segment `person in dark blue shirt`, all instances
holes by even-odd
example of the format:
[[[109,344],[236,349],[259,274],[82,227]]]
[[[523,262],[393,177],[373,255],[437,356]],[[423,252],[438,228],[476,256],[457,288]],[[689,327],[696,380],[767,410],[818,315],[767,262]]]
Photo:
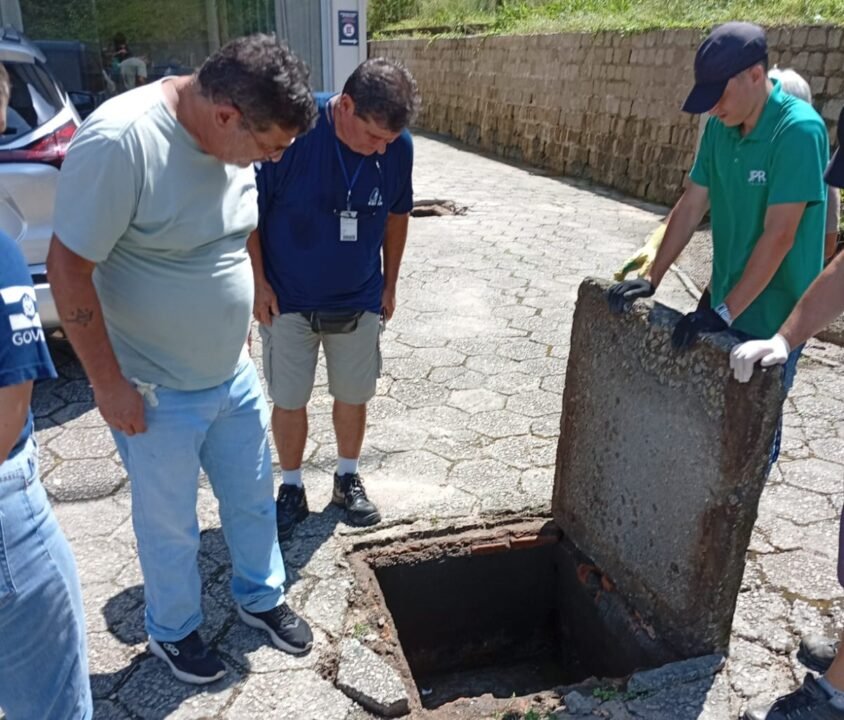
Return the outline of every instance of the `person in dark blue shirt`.
[[[36,308],[36,298],[28,268],[20,250],[14,241],[0,231],[0,427],[0,706],[8,720],[81,720],[91,718],[93,710],[88,671],[85,628],[81,590],[73,555],[58,525],[39,478],[37,452],[30,404],[34,380],[56,377]],[[0,64],[0,135],[5,128],[10,85],[8,74]]]
[[[367,496],[358,471],[366,420],[366,404],[374,395],[381,364],[379,333],[395,311],[397,283],[412,203],[413,144],[407,129],[419,108],[419,93],[414,79],[404,67],[379,57],[365,61],[351,74],[339,96],[317,95],[319,118],[315,127],[292,145],[277,163],[263,163],[257,174],[259,198],[259,226],[248,242],[255,278],[255,317],[261,324],[265,374],[273,403],[272,428],[282,467],[282,483],[276,504],[279,539],[286,539],[308,512],[301,467],[308,432],[307,405],[312,391],[320,343],[325,353],[338,453],[332,501],[346,508],[347,521],[363,527],[380,521],[380,513]]]

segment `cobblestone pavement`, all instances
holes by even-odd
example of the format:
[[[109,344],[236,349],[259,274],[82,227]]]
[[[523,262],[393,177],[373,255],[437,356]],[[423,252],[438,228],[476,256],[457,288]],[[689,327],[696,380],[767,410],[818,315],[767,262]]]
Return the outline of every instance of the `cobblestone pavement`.
[[[449,199],[468,209],[464,215],[413,219],[399,290],[399,308],[383,339],[385,373],[371,407],[362,468],[371,495],[384,512],[384,526],[398,538],[415,520],[448,524],[497,513],[548,513],[573,305],[583,275],[607,276],[650,230],[662,208],[640,204],[610,192],[546,176],[473,153],[433,138],[417,138],[416,198]],[[229,564],[212,492],[204,480],[200,485],[199,515],[203,533],[200,561],[204,580],[204,637],[218,648],[230,670],[228,678],[202,690],[180,684],[146,650],[142,621],[142,588],[131,523],[127,481],[110,436],[93,405],[90,387],[61,340],[52,343],[61,379],[38,385],[35,395],[43,479],[78,559],[87,611],[96,718],[279,718],[349,720],[370,716],[334,684],[353,578],[342,552],[349,530],[329,503],[335,453],[324,367],[320,367],[306,454],[305,479],[313,513],[283,548],[289,572],[289,599],[315,626],[315,650],[305,658],[294,659],[266,646],[263,635],[237,622],[228,590]],[[601,708],[607,718],[733,719],[746,704],[790,689],[802,675],[793,658],[801,632],[841,629],[844,594],[835,579],[838,514],[841,508],[844,455],[844,355],[839,349],[812,346],[805,355],[786,409],[783,456],[763,496],[735,618],[730,660],[721,673],[624,701],[609,699]],[[670,274],[658,298],[683,310],[695,302],[679,275]],[[252,347],[260,365],[260,347]]]

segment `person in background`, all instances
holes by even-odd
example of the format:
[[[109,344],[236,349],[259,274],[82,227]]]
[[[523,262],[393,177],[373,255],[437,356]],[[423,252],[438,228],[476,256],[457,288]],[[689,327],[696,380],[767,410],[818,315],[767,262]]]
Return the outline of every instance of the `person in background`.
[[[836,251],[841,209],[841,200],[840,189],[828,184],[827,212],[824,247],[824,257],[825,263],[829,263],[834,256]],[[792,69],[781,69],[774,67],[769,72],[769,77],[773,80],[779,80],[783,91],[812,105],[811,88],[805,79]]]
[[[129,54],[119,65],[119,71],[121,87],[121,91],[127,91],[144,84],[147,82],[147,64],[144,58],[139,57]]]

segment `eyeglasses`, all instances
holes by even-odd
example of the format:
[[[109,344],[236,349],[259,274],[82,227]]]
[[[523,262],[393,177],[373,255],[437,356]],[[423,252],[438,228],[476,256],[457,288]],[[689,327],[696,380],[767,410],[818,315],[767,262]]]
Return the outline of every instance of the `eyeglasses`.
[[[244,120],[244,126],[252,137],[253,140],[256,146],[266,158],[278,160],[289,147],[289,144],[274,148],[261,141],[252,129],[249,123]]]
[[[241,124],[250,134],[256,146],[263,156],[272,160],[278,160],[286,150],[290,147],[290,143],[279,147],[273,147],[266,144],[257,136],[252,127],[251,123],[238,105],[231,101],[231,106],[235,108],[241,115]]]

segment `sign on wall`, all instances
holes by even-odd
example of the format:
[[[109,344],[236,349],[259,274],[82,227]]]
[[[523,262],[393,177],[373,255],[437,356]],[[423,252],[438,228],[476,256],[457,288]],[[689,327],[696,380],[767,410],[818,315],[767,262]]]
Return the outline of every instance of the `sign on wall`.
[[[359,11],[346,11],[338,10],[339,32],[339,44],[342,46],[355,46],[359,45]]]

